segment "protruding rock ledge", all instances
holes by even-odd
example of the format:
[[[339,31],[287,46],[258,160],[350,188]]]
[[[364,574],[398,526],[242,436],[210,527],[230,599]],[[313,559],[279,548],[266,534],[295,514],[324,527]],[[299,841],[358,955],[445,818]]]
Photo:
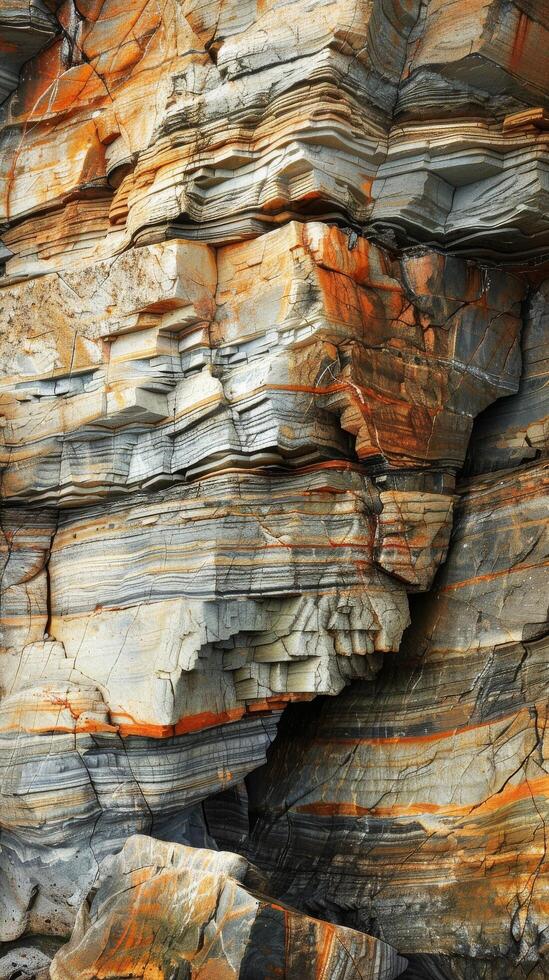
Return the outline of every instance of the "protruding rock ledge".
[[[0,406],[5,414],[3,496],[8,501],[50,502],[68,506],[184,480],[228,468],[292,467],[356,457],[374,473],[402,473],[405,488],[409,473],[432,471],[451,492],[454,472],[462,465],[474,417],[498,397],[516,392],[520,373],[519,335],[525,283],[514,275],[425,249],[398,258],[364,238],[353,239],[337,229],[318,222],[293,223],[258,240],[215,250],[199,243],[175,241],[132,250],[116,258],[0,288],[7,326],[0,343],[4,358],[4,378],[0,386]]]

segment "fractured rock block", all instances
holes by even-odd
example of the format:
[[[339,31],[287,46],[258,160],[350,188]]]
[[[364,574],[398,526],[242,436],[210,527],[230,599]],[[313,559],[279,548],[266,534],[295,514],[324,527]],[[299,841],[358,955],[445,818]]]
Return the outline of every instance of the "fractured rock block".
[[[524,2],[481,0],[475,2],[324,0],[242,4],[234,0],[204,4],[169,2],[164,9],[144,0],[122,12],[115,0],[107,0],[100,8],[79,2],[78,15],[68,0],[58,15],[64,31],[24,74],[7,116],[3,162],[8,191],[4,205],[10,274],[50,271],[51,263],[103,255],[176,235],[220,244],[256,236],[292,219],[318,218],[398,238],[402,243],[434,242],[478,256],[543,255],[547,247],[547,136],[541,129],[503,127],[506,116],[548,107],[543,84],[548,27],[544,11]]]
[[[293,477],[236,474],[216,477],[180,490],[157,493],[154,498],[85,511],[68,510],[58,528],[49,560],[50,634],[64,644],[69,682],[73,669],[98,683],[116,724],[167,729],[183,720],[207,712],[220,715],[248,703],[282,699],[287,692],[335,693],[353,676],[368,676],[376,667],[376,652],[395,650],[408,619],[405,588],[375,566],[373,553],[376,494],[369,482],[353,471],[332,469]],[[212,670],[220,679],[212,687]],[[16,655],[13,670],[19,672]]]
[[[69,504],[174,481],[233,466],[300,465],[354,455],[377,471],[419,469],[452,473],[462,463],[474,417],[494,399],[517,390],[520,366],[518,338],[524,284],[516,277],[423,249],[398,259],[361,237],[352,246],[344,233],[316,222],[304,226],[294,223],[259,240],[214,251],[199,243],[177,241],[138,249],[71,274],[56,274],[5,287],[8,328],[5,341],[7,375],[0,388],[6,418],[4,495],[8,500],[40,499]],[[23,348],[13,341],[23,333]]]
[[[497,113],[517,111],[520,104],[532,105],[538,103],[547,106],[547,94],[544,79],[549,21],[543,8],[526,0],[513,0],[507,4],[499,0],[475,0],[450,4],[440,0],[428,0],[410,35],[402,84],[399,91],[397,112],[417,113],[419,107],[425,114],[446,115],[487,108],[490,101],[490,111]]]
[[[253,892],[253,871],[242,857],[226,852],[215,852],[159,842],[145,836],[130,837],[120,855],[102,870],[100,878],[79,912],[71,940],[56,956],[51,967],[51,980],[71,980],[76,976],[88,980],[98,975],[140,977],[153,971],[158,980],[168,980],[175,975],[190,977],[249,978],[285,975],[316,979],[320,974],[338,980],[350,980],[358,975],[366,980],[392,980],[400,974],[407,963],[386,944],[361,933],[299,914]],[[145,904],[149,914],[141,914]]]
[[[545,280],[539,287],[533,290],[528,300],[521,337],[522,353],[522,373],[518,392],[486,409],[477,420],[467,459],[467,472],[480,473],[502,468],[509,468],[547,455],[549,447],[549,423],[547,415],[547,392],[549,368],[549,281]]]
[[[446,557],[452,525],[453,499],[445,495],[421,493],[415,494],[396,491],[380,492],[380,499],[383,508],[378,518],[376,533],[376,561],[385,570],[408,583],[425,590],[430,587],[436,571]]]

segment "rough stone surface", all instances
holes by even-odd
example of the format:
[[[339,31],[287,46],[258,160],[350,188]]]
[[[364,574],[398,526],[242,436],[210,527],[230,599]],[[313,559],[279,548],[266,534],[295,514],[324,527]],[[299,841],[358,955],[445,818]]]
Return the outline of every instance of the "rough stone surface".
[[[257,0],[0,0],[0,980],[30,979],[52,977],[290,977],[440,980],[541,980],[547,970],[546,622],[543,535],[546,518],[548,245],[549,21],[544,4],[526,0]]]
[[[398,655],[370,685],[358,684],[318,710],[289,718],[265,769],[251,781],[251,811],[255,817],[249,855],[265,869],[275,893],[310,910],[374,932],[405,954],[437,952],[447,965],[440,976],[459,976],[459,957],[478,957],[478,977],[546,976],[548,870],[546,844],[549,779],[547,724],[548,647],[545,635],[547,611],[547,467],[540,464],[471,481],[462,489],[448,558],[430,595],[415,599],[411,624]]]
[[[389,946],[359,932],[319,921],[272,902],[249,890],[262,882],[240,855],[165,843],[137,835],[127,841],[121,853],[103,869],[95,887],[80,910],[70,942],[56,955],[51,968],[51,980],[93,980],[98,974],[105,978],[154,976],[160,978],[180,977],[245,978],[300,976],[306,980],[329,976],[333,980],[351,980],[359,975],[366,980],[394,980],[406,964]]]
[[[39,0],[4,0],[0,6],[0,54],[1,58],[0,69],[0,106],[16,87],[22,65],[29,60],[59,32],[59,25],[52,13],[53,4]]]
[[[122,8],[115,0],[63,0],[56,15],[63,31],[25,70],[17,96],[8,107],[5,151],[7,246],[15,255],[8,265],[14,273],[54,267],[90,253],[112,254],[129,245],[174,236],[220,242],[254,236],[288,220],[313,215],[403,242],[436,242],[475,255],[535,257],[547,248],[547,58],[549,26],[545,5],[527,0],[428,0],[293,0],[186,2],[142,0]],[[2,2],[7,14],[19,6]]]
[[[549,401],[548,397],[549,355],[549,281],[545,280],[539,287],[532,290],[525,305],[522,335],[522,372],[518,392],[486,410],[478,419],[468,452],[467,469],[469,473],[479,473],[512,467],[533,460],[547,456],[549,444]]]

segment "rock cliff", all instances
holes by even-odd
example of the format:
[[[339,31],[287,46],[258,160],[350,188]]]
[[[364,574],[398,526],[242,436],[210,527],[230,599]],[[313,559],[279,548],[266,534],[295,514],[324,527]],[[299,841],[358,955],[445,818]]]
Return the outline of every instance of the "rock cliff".
[[[534,0],[172,0],[0,1],[0,718],[0,978],[248,978],[541,980],[549,970],[547,855],[547,481],[549,17]]]

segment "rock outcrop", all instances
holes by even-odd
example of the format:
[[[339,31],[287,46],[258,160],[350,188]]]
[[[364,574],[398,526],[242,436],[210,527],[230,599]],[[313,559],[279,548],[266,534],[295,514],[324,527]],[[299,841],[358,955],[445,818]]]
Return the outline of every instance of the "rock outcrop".
[[[532,466],[476,479],[462,487],[448,559],[430,596],[415,599],[411,624],[399,654],[372,683],[356,685],[308,715],[295,713],[278,739],[267,767],[252,782],[251,809],[255,817],[249,856],[265,869],[275,893],[312,911],[375,933],[407,955],[439,953],[441,977],[461,976],[467,956],[479,958],[478,977],[544,976],[539,957],[546,962],[548,871],[546,847],[549,779],[547,724],[548,647],[546,638],[547,466]]]
[[[5,0],[0,7],[0,53],[2,60],[0,67],[0,106],[17,86],[20,71],[24,63],[28,61],[59,32],[60,26],[53,14],[54,5],[43,0]]]
[[[393,978],[406,968],[406,977],[541,978],[547,943],[544,593],[542,540],[547,429],[547,156],[549,100],[544,78],[549,24],[543,5],[524,0],[165,0],[0,1],[0,626],[0,905],[0,977],[46,977],[58,945],[51,976],[241,977],[293,976]]]
[[[219,243],[260,234],[290,219],[317,216],[400,242],[434,242],[476,255],[527,257],[542,254],[548,242],[546,147],[549,103],[544,85],[548,31],[547,15],[542,4],[496,0],[454,3],[346,0],[251,3],[221,0],[210,3],[140,0],[122,11],[118,4],[65,0],[57,14],[62,32],[26,70],[18,97],[8,109],[7,246],[15,255],[8,265],[12,270],[40,269],[92,253],[109,254],[133,244],[180,236]]]

